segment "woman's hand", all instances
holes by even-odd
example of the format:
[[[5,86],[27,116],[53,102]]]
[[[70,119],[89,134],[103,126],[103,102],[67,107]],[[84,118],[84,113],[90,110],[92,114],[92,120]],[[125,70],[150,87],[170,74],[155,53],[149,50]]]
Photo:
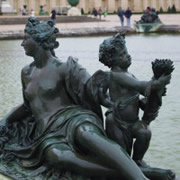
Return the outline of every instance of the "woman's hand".
[[[2,125],[0,125],[0,150],[3,149],[4,145],[4,143],[8,141],[8,135],[7,137],[8,132],[8,128],[6,126]]]

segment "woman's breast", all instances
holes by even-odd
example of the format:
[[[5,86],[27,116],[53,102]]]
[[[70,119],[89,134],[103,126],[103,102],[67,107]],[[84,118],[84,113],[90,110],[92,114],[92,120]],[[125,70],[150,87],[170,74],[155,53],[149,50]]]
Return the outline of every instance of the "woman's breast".
[[[71,99],[68,95],[67,91],[66,91],[64,83],[61,81],[52,80],[48,79],[39,81],[35,80],[29,83],[28,84],[25,90],[25,96],[29,102],[31,109],[34,115],[39,119],[43,119],[47,116],[51,116],[52,114],[62,107],[67,106],[73,104],[72,100]]]
[[[43,79],[39,81],[35,80],[28,83],[26,88],[25,89],[25,95],[28,100],[31,101],[35,98],[37,97],[41,97],[42,99],[46,99],[53,98],[57,95],[58,91],[60,91],[61,88],[60,83],[54,82],[51,80],[47,80]]]

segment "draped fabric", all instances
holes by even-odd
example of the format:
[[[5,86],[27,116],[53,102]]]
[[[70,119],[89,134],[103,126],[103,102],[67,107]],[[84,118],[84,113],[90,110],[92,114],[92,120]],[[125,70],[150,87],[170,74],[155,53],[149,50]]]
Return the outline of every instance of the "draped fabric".
[[[99,82],[97,85],[96,81],[101,79],[102,78],[96,75],[90,76],[88,72],[82,67],[77,63],[77,59],[73,58],[74,57],[69,57],[67,62],[67,66],[68,72],[66,75],[66,87],[69,94],[72,98],[76,105],[77,104],[82,106],[85,108],[90,110],[94,112],[102,119],[103,119],[102,112],[99,101],[98,94]]]
[[[32,119],[26,120],[26,119],[17,126],[15,130],[10,132],[12,139],[6,144],[4,148],[4,154],[3,159],[7,161],[14,159],[18,162],[21,166],[29,168],[36,167],[42,165],[43,159],[43,154],[45,150],[56,144],[60,144],[65,143],[69,148],[69,150],[79,152],[81,151],[76,146],[74,142],[75,132],[76,128],[81,124],[87,122],[93,124],[100,129],[103,135],[104,133],[100,119],[98,118],[96,114],[88,110],[86,110],[79,106],[71,106],[61,109],[52,116],[49,121],[44,131],[38,136],[36,136],[36,121]],[[13,143],[14,139],[18,141]],[[20,133],[17,133],[17,129],[18,131]]]

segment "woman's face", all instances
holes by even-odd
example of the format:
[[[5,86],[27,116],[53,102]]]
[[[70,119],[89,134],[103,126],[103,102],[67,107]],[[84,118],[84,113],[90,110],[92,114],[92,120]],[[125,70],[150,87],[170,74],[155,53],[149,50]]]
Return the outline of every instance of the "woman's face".
[[[115,59],[114,60],[116,61],[116,65],[123,69],[127,69],[131,64],[131,57],[127,51],[127,50],[125,47],[124,49],[120,51],[121,50],[117,50],[116,53],[115,58],[114,56]]]
[[[34,57],[33,56],[37,53],[38,47],[39,49],[39,44],[28,34],[26,33],[23,41],[21,45],[21,47],[22,45],[25,51],[26,55]]]

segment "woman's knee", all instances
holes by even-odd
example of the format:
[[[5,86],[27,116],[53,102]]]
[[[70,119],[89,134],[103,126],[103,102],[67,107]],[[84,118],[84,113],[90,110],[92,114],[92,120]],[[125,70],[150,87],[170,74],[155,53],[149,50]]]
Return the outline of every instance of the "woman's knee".
[[[45,156],[45,160],[48,165],[60,168],[68,167],[71,161],[73,161],[74,156],[73,155],[72,151],[68,150],[62,150],[58,148],[54,147],[52,148],[51,148],[47,150],[46,149]]]
[[[80,125],[76,128],[75,138],[78,140],[82,140],[81,139],[84,141],[88,140],[88,137],[93,134],[96,133],[101,133],[99,129],[94,125],[90,123],[84,123]]]
[[[94,125],[90,123],[85,123],[80,125],[76,128],[75,137],[75,142],[76,146],[78,146],[82,151],[89,152],[90,150],[90,146],[93,146],[95,140],[97,136],[100,137],[98,136],[103,136],[101,130],[97,127]]]

